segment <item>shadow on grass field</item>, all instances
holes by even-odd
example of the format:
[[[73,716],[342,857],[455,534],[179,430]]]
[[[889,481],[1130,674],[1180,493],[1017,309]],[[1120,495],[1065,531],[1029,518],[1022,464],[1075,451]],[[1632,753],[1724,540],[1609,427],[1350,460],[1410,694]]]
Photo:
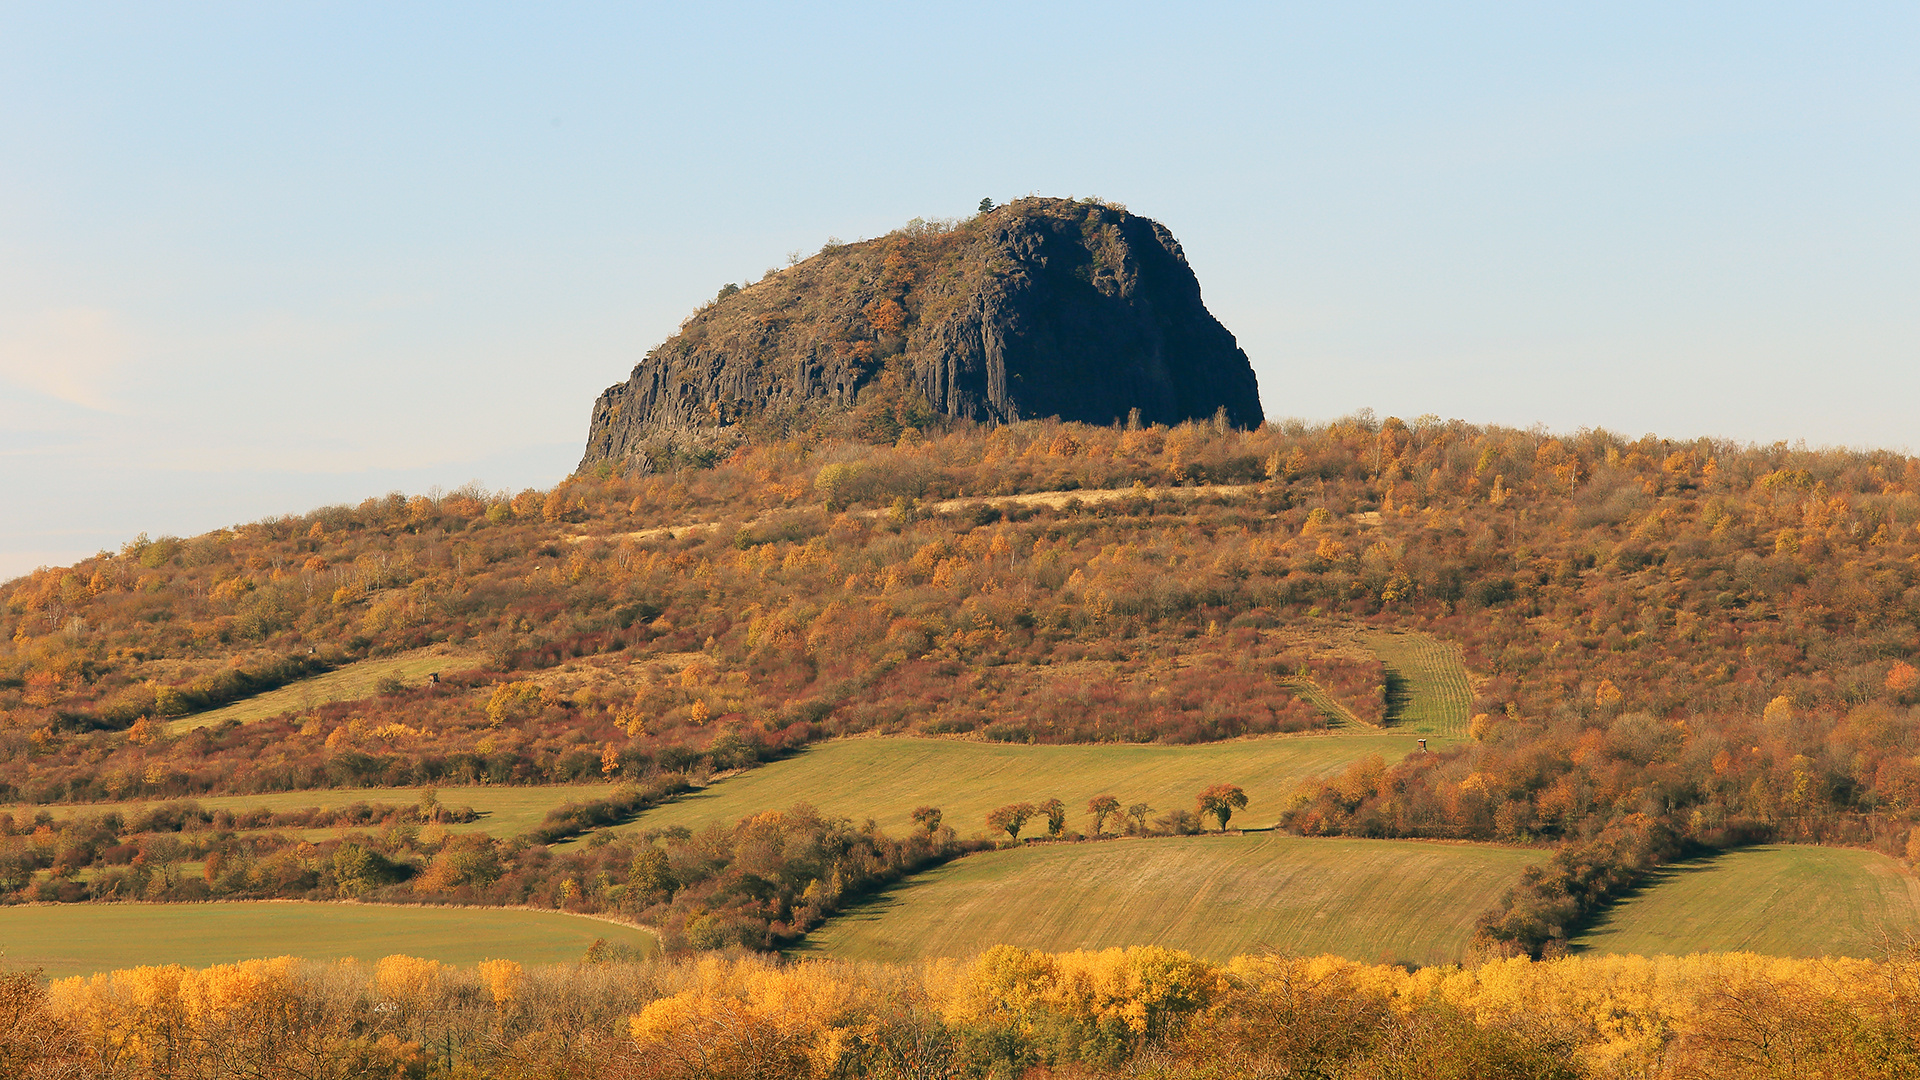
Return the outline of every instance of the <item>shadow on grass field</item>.
[[[1645,885],[1607,910],[1596,924],[1571,942],[1575,951],[1647,955],[1721,951],[1743,951],[1794,957],[1841,955],[1869,958],[1882,956],[1890,945],[1920,932],[1920,882],[1897,861],[1875,852],[1808,845],[1771,845],[1730,851],[1673,864],[1656,871]]]
[[[1386,670],[1388,712],[1386,728],[1410,733],[1465,738],[1468,733],[1473,693],[1471,680],[1459,648],[1426,634],[1410,631],[1372,631],[1363,632],[1359,638],[1380,658]]]
[[[446,673],[475,667],[483,660],[479,653],[441,644],[393,656],[360,661],[217,708],[183,717],[168,724],[173,734],[229,721],[248,722],[311,709],[330,702],[359,700],[378,693],[383,680],[393,679],[410,686],[422,684],[429,673]]]

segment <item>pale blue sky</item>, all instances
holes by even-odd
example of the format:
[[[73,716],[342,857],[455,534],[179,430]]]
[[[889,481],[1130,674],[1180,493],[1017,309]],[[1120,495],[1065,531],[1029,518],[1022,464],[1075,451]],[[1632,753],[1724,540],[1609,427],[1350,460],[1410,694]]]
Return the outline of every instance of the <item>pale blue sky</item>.
[[[592,399],[722,285],[785,263],[784,255],[1025,194],[1100,195],[1163,221],[1183,240],[1211,307],[1253,357],[1269,415],[1327,418],[1360,408],[1509,424],[1913,448],[1920,438],[1920,7],[1846,4],[1373,5],[525,5],[0,3],[0,578],[119,544],[141,531],[186,533],[402,488],[549,485],[577,461]]]

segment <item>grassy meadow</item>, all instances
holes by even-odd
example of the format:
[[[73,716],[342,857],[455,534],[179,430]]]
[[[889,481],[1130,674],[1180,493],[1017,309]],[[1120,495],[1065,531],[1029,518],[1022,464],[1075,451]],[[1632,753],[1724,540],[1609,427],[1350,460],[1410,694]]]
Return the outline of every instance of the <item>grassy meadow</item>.
[[[623,829],[682,825],[695,828],[805,801],[828,814],[875,819],[883,829],[895,835],[913,827],[909,813],[921,804],[942,808],[945,822],[963,836],[984,831],[986,813],[1008,803],[1058,797],[1070,808],[1069,828],[1091,832],[1084,805],[1095,795],[1113,794],[1125,805],[1145,801],[1158,813],[1193,808],[1198,791],[1217,782],[1240,784],[1251,800],[1239,819],[1253,825],[1272,821],[1285,797],[1302,778],[1334,774],[1356,759],[1376,753],[1394,761],[1416,748],[1411,737],[1370,732],[1349,734],[1277,736],[1189,746],[1111,744],[1089,745],[1020,745],[908,737],[853,738],[823,743],[786,758],[718,781],[703,790],[647,812]],[[1028,833],[1044,832],[1044,820],[1028,823]]]
[[[1119,840],[1095,843],[1039,844],[970,856],[921,875],[836,918],[810,936],[799,953],[855,960],[898,961],[937,956],[966,957],[1000,943],[1055,950],[1150,944],[1178,948],[1214,960],[1269,950],[1306,957],[1330,952],[1365,961],[1403,960],[1426,964],[1463,960],[1475,921],[1540,853],[1529,849],[1413,841],[1317,839],[1259,834]]]
[[[1459,648],[1422,633],[1373,631],[1362,635],[1362,640],[1382,661],[1388,672],[1388,727],[1417,734],[1465,738],[1468,734],[1473,694],[1471,682]]]
[[[391,678],[410,686],[422,684],[429,673],[461,670],[474,667],[481,662],[480,654],[440,644],[396,655],[360,661],[217,708],[185,716],[170,723],[173,734],[229,721],[248,722],[306,710],[335,701],[353,701],[375,695],[383,681]]]
[[[339,903],[275,902],[190,904],[73,904],[0,907],[0,968],[41,968],[51,978],[143,965],[176,964],[202,966],[268,956],[292,955],[321,960],[352,956],[368,962],[397,952],[457,964],[499,957],[527,964],[577,961],[596,937],[650,953],[657,945],[652,935],[643,929],[558,912],[474,907],[402,907]]]
[[[1888,944],[1920,933],[1920,880],[1894,859],[1869,851],[1807,845],[1775,845],[1738,850],[1664,867],[1646,887],[1604,912],[1599,923],[1572,943],[1578,951],[1647,955],[1739,950],[1794,958],[1840,955],[1868,958],[1882,956]]]

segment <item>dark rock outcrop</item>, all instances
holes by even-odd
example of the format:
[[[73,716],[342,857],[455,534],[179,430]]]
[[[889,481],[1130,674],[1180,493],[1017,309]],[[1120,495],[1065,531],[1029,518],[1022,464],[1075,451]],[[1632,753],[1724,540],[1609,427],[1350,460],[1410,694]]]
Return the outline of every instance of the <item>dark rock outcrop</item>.
[[[925,412],[991,423],[1048,417],[1102,424],[1125,421],[1136,408],[1142,423],[1169,423],[1214,417],[1221,409],[1234,426],[1251,427],[1263,421],[1254,373],[1232,335],[1207,311],[1178,241],[1159,223],[1100,202],[1029,198],[945,227],[917,222],[877,240],[838,246],[744,288],[726,290],[596,401],[583,467],[605,460],[648,460],[661,445],[695,445],[733,429],[838,423],[881,438]]]

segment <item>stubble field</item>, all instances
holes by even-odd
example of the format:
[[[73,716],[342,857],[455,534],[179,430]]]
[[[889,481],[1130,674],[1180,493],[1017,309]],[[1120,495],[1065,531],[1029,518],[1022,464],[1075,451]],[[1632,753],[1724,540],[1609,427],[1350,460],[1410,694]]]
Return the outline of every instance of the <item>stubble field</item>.
[[[1216,960],[1269,951],[1304,956],[1334,953],[1365,961],[1457,962],[1465,958],[1475,919],[1542,853],[1488,845],[1379,840],[1315,839],[1262,833],[1254,834],[1035,845],[971,856],[917,877],[813,933],[798,953],[856,960],[899,961],[938,956],[966,957],[1000,943],[1053,950],[1159,944]]]

